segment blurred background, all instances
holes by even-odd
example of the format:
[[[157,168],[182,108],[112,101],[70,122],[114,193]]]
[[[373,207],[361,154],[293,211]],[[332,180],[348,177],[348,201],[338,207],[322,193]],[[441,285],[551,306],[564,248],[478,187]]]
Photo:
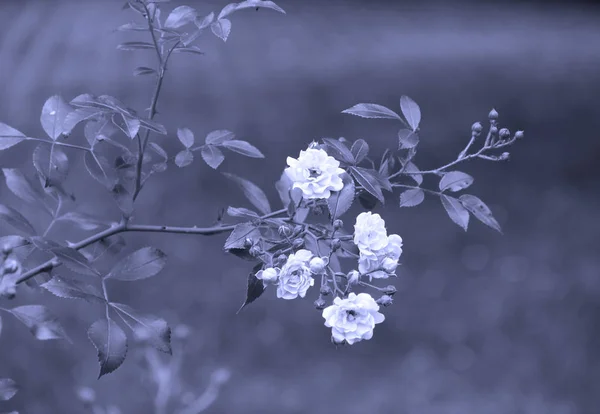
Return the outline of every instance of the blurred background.
[[[164,273],[145,281],[110,285],[113,299],[190,328],[182,375],[201,392],[214,368],[227,367],[233,375],[208,413],[476,414],[595,414],[600,403],[600,259],[599,170],[600,14],[598,8],[581,2],[534,2],[316,1],[280,0],[287,16],[268,10],[244,10],[232,15],[233,31],[225,44],[208,32],[199,42],[206,56],[177,55],[171,62],[156,117],[172,132],[185,125],[201,139],[214,129],[228,129],[262,149],[267,160],[253,160],[231,154],[217,172],[198,162],[180,170],[175,165],[149,183],[138,200],[137,223],[210,226],[223,206],[248,206],[241,193],[219,171],[241,174],[265,188],[273,206],[279,206],[274,186],[289,155],[295,155],[312,140],[329,136],[368,140],[374,155],[397,145],[397,126],[390,121],[359,119],[339,112],[359,102],[375,102],[397,110],[400,95],[408,95],[421,105],[423,120],[417,164],[424,169],[435,168],[455,158],[469,138],[471,123],[485,120],[492,106],[498,109],[500,126],[525,130],[525,139],[513,146],[508,164],[476,160],[459,168],[475,177],[472,192],[487,202],[505,231],[502,236],[473,219],[467,234],[450,221],[438,200],[430,197],[418,208],[401,210],[393,198],[380,210],[391,233],[401,234],[405,244],[394,303],[371,341],[337,349],[329,342],[330,333],[310,299],[279,301],[272,290],[236,316],[244,295],[249,263],[221,251],[225,236],[195,237],[152,234],[125,234],[129,251],[149,244],[163,249],[171,259]],[[57,93],[69,100],[81,93],[110,94],[141,111],[149,105],[153,79],[132,77],[133,67],[155,65],[152,51],[126,52],[114,50],[117,43],[142,36],[112,32],[113,28],[138,18],[118,1],[39,1],[3,1],[0,7],[0,120],[32,136],[43,136],[38,116],[45,99]],[[118,371],[97,381],[96,351],[86,338],[86,328],[103,314],[102,308],[65,300],[24,288],[11,305],[42,303],[57,313],[74,342],[36,341],[23,325],[6,315],[0,344],[0,377],[13,377],[23,388],[12,401],[0,404],[0,411],[20,410],[21,414],[84,413],[74,390],[81,385],[94,388],[100,401],[120,407],[123,413],[152,413],[152,397],[135,358],[128,359]],[[80,154],[70,153],[74,172],[67,183],[81,201],[76,208],[109,221],[120,216],[102,187],[85,174]],[[30,167],[33,144],[26,143],[0,154],[1,167]],[[2,184],[1,201],[17,207],[37,225],[44,225],[32,206],[22,205]],[[84,234],[58,225],[50,235],[58,240],[79,240]],[[218,12],[226,1],[186,2],[203,13]],[[182,148],[173,133],[156,139],[171,155]],[[0,235],[10,234],[9,227],[0,227]]]

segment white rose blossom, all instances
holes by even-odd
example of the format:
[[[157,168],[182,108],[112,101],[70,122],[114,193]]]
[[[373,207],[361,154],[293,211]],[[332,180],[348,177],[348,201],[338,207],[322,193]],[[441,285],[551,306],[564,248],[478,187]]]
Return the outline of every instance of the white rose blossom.
[[[373,298],[368,293],[359,293],[358,295],[353,292],[345,299],[336,297],[332,305],[324,309],[322,314],[325,321],[325,326],[332,328],[332,337],[334,341],[339,342],[345,341],[350,345],[363,340],[367,340],[372,338],[375,325],[384,321],[384,315],[378,312],[379,306]]]
[[[277,293],[277,298],[290,299],[294,299],[298,297],[305,297],[307,292],[308,288],[314,285],[314,281],[309,263],[313,256],[312,252],[305,249],[301,249],[294,254],[290,254],[280,272]]]
[[[385,247],[388,242],[387,232],[384,221],[379,214],[373,214],[370,212],[363,212],[357,216],[356,220],[354,236],[354,243],[358,246],[360,251],[363,251],[367,254],[373,251],[379,250]]]
[[[263,269],[256,273],[256,277],[261,280],[262,280],[264,285],[272,284],[276,284],[278,280],[280,272],[280,268],[276,268],[270,267],[271,268],[267,268]]]
[[[285,169],[285,174],[289,177],[293,184],[292,188],[300,188],[305,199],[326,199],[330,197],[332,191],[340,191],[343,187],[343,182],[340,175],[346,171],[339,167],[340,163],[334,158],[328,155],[325,150],[314,148],[310,148],[301,151],[298,159],[287,157],[287,163],[289,167]]]

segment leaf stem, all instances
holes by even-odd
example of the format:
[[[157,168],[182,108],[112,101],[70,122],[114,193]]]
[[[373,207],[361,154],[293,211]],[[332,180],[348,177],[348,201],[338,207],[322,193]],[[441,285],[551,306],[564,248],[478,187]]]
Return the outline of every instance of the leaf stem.
[[[41,142],[46,143],[50,145],[55,145],[70,148],[72,148],[88,152],[89,152],[93,151],[89,148],[73,144],[55,141],[50,141],[45,139],[33,137],[27,137],[24,139],[28,140]]]

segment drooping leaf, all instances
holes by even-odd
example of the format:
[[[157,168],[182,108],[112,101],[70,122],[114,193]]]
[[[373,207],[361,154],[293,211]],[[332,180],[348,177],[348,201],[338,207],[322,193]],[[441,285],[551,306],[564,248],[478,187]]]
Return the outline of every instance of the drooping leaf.
[[[76,225],[83,230],[89,231],[97,229],[103,225],[102,222],[88,215],[78,212],[72,211],[64,214],[56,218],[57,221],[64,221],[72,223]]]
[[[225,156],[220,149],[213,145],[204,145],[201,149],[201,155],[206,164],[213,168],[213,169],[217,169],[224,160]]]
[[[78,107],[67,115],[64,122],[64,129],[69,131],[73,129],[80,123],[84,121],[91,121],[99,119],[109,113],[107,108],[101,107],[93,107]],[[86,136],[87,139],[87,133]]]
[[[237,3],[231,3],[225,6],[221,11],[218,17],[220,19],[236,11],[248,8],[266,8],[274,10],[279,12],[283,14],[287,14],[284,10],[272,1],[252,0],[248,0]]]
[[[60,244],[50,239],[48,239],[42,236],[34,236],[29,238],[34,247],[45,252],[51,253],[52,249],[62,247]]]
[[[331,194],[327,201],[328,208],[333,221],[345,213],[351,206],[354,200],[355,194],[355,188],[354,181],[346,172],[342,176],[344,187],[339,191]]]
[[[194,22],[197,16],[197,11],[191,7],[183,5],[185,6],[179,6],[172,10],[172,11],[168,16],[163,26],[166,28],[176,29],[190,23]]]
[[[456,192],[465,189],[471,185],[474,181],[473,177],[465,173],[458,171],[452,171],[444,174],[439,183],[439,187],[440,191],[448,190],[452,192]]]
[[[61,96],[56,95],[49,98],[45,103],[42,109],[40,120],[43,128],[50,138],[55,140],[64,133],[66,134],[70,132],[70,129],[65,128],[65,120],[68,114],[74,110]]]
[[[177,131],[177,136],[179,140],[184,146],[184,147],[188,149],[194,145],[195,140],[193,132],[190,129],[186,128],[178,128]]]
[[[233,174],[229,173],[223,173],[225,176],[238,184],[242,190],[247,199],[263,214],[267,214],[271,212],[270,204],[264,192],[255,184],[250,181]]]
[[[103,156],[94,152],[87,152],[84,157],[84,163],[87,170],[92,177],[109,190],[112,190],[115,186],[118,179],[116,171],[109,161]]]
[[[225,18],[221,18],[214,22],[210,26],[213,34],[225,42],[227,39],[231,31],[231,21]]]
[[[135,326],[131,327],[136,331],[137,335],[144,338],[153,346],[160,351],[168,354],[172,354],[171,343],[171,330],[166,321],[163,319],[150,315],[143,315],[129,306],[124,304],[111,302],[110,305],[120,313],[130,318],[135,322]]]
[[[350,171],[352,175],[361,186],[369,193],[379,200],[383,205],[384,201],[384,197],[382,191],[380,180],[378,175],[376,175],[375,171],[360,167],[351,167]]]
[[[419,188],[415,188],[413,189],[409,189],[405,191],[400,194],[400,207],[412,207],[416,206],[420,204],[424,201],[425,195],[423,190]]]
[[[342,113],[350,114],[364,118],[381,118],[401,120],[401,117],[397,113],[390,109],[384,106],[378,104],[368,103],[360,103],[352,107],[342,111]]]
[[[255,147],[249,143],[245,141],[241,140],[230,140],[222,142],[221,146],[238,153],[252,158],[264,158],[264,155]]]
[[[19,386],[17,385],[15,381],[9,378],[0,378],[0,401],[7,401],[13,398],[19,390]]]
[[[122,113],[113,114],[112,119],[114,125],[122,131],[125,135],[131,139],[135,138],[141,126],[141,121],[138,119]]]
[[[234,229],[228,237],[224,245],[224,250],[237,249],[244,249],[244,244],[246,239],[256,240],[260,237],[260,233],[256,227],[256,226],[249,222],[247,223],[242,223],[235,226]]]
[[[35,189],[29,179],[24,176],[22,172],[16,169],[8,168],[3,168],[2,172],[5,178],[6,185],[12,193],[25,202],[34,204],[43,203],[43,198],[39,191]]]
[[[193,154],[190,150],[186,149],[181,151],[176,155],[175,159],[175,163],[178,167],[182,168],[189,165],[193,162],[194,158]]]
[[[440,197],[442,204],[451,220],[462,228],[466,231],[468,227],[469,221],[469,213],[457,199],[453,197],[442,194],[441,193]]]
[[[33,163],[40,176],[49,181],[50,185],[60,184],[67,178],[69,170],[69,161],[65,152],[61,149],[53,145],[41,144],[36,147],[33,153]]]
[[[51,279],[40,286],[57,297],[71,299],[82,299],[89,302],[96,303],[101,303],[105,302],[102,293],[97,290],[94,286],[79,280],[72,279],[68,279],[61,277],[55,276]]]
[[[418,128],[421,120],[421,113],[419,105],[413,100],[407,96],[402,96],[400,99],[400,104],[401,110],[409,125],[415,132]]]
[[[64,331],[57,318],[49,309],[44,306],[38,305],[24,305],[7,310],[11,313],[29,329],[36,339],[40,340],[63,339],[68,339]]]
[[[78,251],[72,248],[64,246],[50,248],[49,251],[57,257],[65,266],[74,272],[81,274],[93,276],[99,276],[99,272],[93,268],[86,257]]]
[[[323,138],[323,140],[326,145],[329,154],[340,161],[350,164],[354,164],[354,156],[349,148],[342,142],[338,140],[331,138]]]
[[[153,75],[157,74],[156,70],[148,67],[141,66],[134,69],[133,74],[135,76]]]
[[[27,138],[23,133],[5,124],[0,122],[0,150],[4,150],[13,146],[19,143]]]
[[[215,12],[211,12],[211,13],[201,19],[197,18],[195,19],[195,23],[198,29],[204,29],[210,25],[214,20],[215,16]]]
[[[132,253],[117,263],[106,277],[107,278],[125,281],[134,281],[148,278],[156,275],[163,269],[166,264],[166,254],[160,250],[152,247],[144,247]]]
[[[29,222],[22,214],[10,207],[0,203],[0,219],[10,225],[17,230],[22,232],[28,235],[34,235],[36,232],[32,225]]]
[[[399,149],[408,149],[413,148],[417,146],[419,142],[419,137],[416,132],[404,128],[399,130],[398,134],[399,140]]]
[[[260,268],[263,264],[259,264],[248,276],[247,283],[246,297],[241,307],[237,312],[238,313],[247,305],[253,302],[261,296],[265,290],[265,287],[262,281],[256,277],[256,273]]]
[[[140,128],[145,128],[162,135],[166,135],[168,132],[166,128],[161,124],[151,120],[145,119],[139,119],[140,123]]]
[[[220,145],[227,141],[231,140],[235,138],[235,134],[228,130],[214,130],[207,134],[205,141],[206,144]]]
[[[231,207],[231,206],[227,208],[227,214],[232,217],[239,217],[251,219],[255,219],[259,218],[259,215],[255,212],[246,208],[238,207]]]
[[[140,41],[128,41],[130,42],[125,42],[118,45],[117,44],[117,49],[120,50],[126,51],[143,50],[147,50],[154,49],[154,45],[152,43]]]
[[[117,323],[112,320],[101,319],[92,324],[88,330],[88,336],[93,345],[97,349],[100,366],[99,378],[106,374],[110,373],[117,369],[124,362],[127,352],[127,337],[125,333]]]
[[[368,154],[369,150],[369,147],[366,141],[362,139],[357,139],[353,144],[351,148],[351,151],[354,157],[354,163],[357,164],[361,162]]]
[[[459,198],[460,203],[479,220],[483,223],[501,233],[502,233],[501,227],[494,217],[490,209],[482,200],[475,196],[467,194],[462,194]]]

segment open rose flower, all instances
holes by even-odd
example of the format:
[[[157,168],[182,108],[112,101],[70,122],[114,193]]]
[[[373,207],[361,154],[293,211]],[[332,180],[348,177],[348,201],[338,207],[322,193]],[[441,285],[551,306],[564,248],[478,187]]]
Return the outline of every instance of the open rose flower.
[[[314,285],[314,281],[309,263],[313,256],[311,252],[305,249],[301,249],[294,254],[290,254],[285,264],[281,269],[279,276],[279,280],[277,292],[277,297],[285,299],[293,299],[299,296],[303,298],[306,295],[308,288]]]
[[[323,310],[323,317],[325,320],[325,326],[332,328],[332,337],[335,342],[340,343],[345,341],[349,344],[372,338],[375,325],[384,321],[384,315],[378,312],[379,306],[369,294],[365,293],[356,294],[352,291],[346,299],[335,298],[333,304]]]
[[[372,279],[387,278],[390,274],[394,274],[398,265],[399,259],[402,253],[402,239],[398,234],[393,234],[387,237],[387,243],[385,247],[379,250],[371,251],[361,251],[359,258],[359,270],[361,274],[367,274]]]
[[[387,232],[384,221],[379,214],[373,214],[370,212],[363,212],[357,216],[354,228],[354,243],[358,246],[361,253],[370,254],[374,251],[384,248],[388,243],[388,239]]]
[[[339,167],[340,163],[321,149],[313,148],[309,148],[300,152],[298,159],[287,157],[287,163],[289,167],[285,169],[285,173],[293,183],[292,188],[300,188],[305,199],[326,199],[330,197],[332,191],[340,191],[343,187],[342,179],[340,175],[345,171]]]

